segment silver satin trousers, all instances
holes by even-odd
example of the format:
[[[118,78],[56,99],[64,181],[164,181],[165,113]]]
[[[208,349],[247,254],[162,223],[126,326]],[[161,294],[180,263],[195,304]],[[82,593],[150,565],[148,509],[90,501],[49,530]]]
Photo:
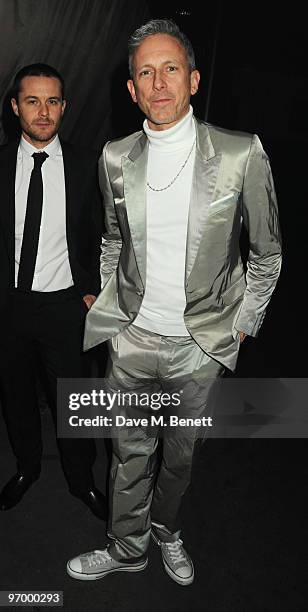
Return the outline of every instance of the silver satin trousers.
[[[204,437],[199,427],[187,427],[184,435],[182,428],[176,427],[165,434],[152,429],[150,434],[144,428],[137,426],[115,431],[112,440],[113,448],[109,487],[110,509],[108,527],[108,535],[112,540],[109,551],[114,558],[123,561],[145,557],[150,538],[151,522],[155,524],[162,541],[172,541],[180,537],[180,509],[183,496],[190,482],[194,452],[198,441]],[[178,416],[197,418],[211,413],[207,401],[214,382],[224,371],[223,366],[204,353],[191,337],[163,336],[131,325],[108,342],[110,355],[107,371],[108,383],[111,389],[143,395],[162,392],[170,395],[180,393],[182,405],[162,409]],[[140,407],[138,416],[150,416],[153,412],[152,406]]]

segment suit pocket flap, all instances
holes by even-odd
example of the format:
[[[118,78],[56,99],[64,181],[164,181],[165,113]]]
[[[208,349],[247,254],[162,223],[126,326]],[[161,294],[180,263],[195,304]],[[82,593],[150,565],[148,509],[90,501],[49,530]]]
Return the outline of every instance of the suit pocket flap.
[[[221,296],[223,303],[227,305],[231,304],[241,297],[242,297],[246,288],[246,283],[245,278],[243,275],[242,277],[221,294]]]
[[[236,193],[232,192],[232,193],[211,202],[209,208],[209,214],[212,214],[230,207],[236,203],[238,199],[239,193],[235,192]]]

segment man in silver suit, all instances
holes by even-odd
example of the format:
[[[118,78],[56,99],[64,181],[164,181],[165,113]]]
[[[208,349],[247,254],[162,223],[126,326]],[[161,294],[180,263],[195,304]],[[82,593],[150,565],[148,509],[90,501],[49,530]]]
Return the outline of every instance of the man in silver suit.
[[[146,116],[142,131],[106,144],[99,162],[100,183],[105,205],[105,231],[102,248],[103,290],[86,317],[85,350],[107,340],[110,351],[109,377],[113,386],[142,391],[152,383],[171,390],[183,383],[183,401],[187,414],[201,416],[211,384],[227,369],[235,370],[239,348],[246,335],[257,336],[280,272],[281,252],[277,205],[269,161],[257,136],[218,128],[195,118],[189,98],[197,92],[200,77],[190,42],[174,23],[168,20],[152,20],[135,31],[129,42],[130,79],[127,84],[131,96]],[[190,482],[193,457],[200,428],[196,425],[186,437],[182,434],[163,436],[161,462],[157,461],[157,436],[149,436],[140,426],[127,433],[119,431],[113,439],[113,456],[110,480],[110,514],[108,532],[111,542],[107,548],[79,555],[67,563],[69,576],[83,580],[97,579],[116,571],[139,571],[147,566],[147,551],[151,535],[160,548],[164,567],[169,576],[180,585],[190,585],[194,578],[193,563],[185,549],[181,537],[180,509],[183,496]],[[249,248],[246,275],[241,258],[239,241],[242,225],[248,230]]]

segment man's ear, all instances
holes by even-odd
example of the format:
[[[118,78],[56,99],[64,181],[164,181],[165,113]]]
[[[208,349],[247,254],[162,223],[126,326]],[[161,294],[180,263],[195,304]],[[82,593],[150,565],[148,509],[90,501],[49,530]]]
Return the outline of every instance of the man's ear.
[[[62,102],[62,116],[63,116],[66,106],[66,102],[65,98]]]
[[[127,86],[132,99],[135,103],[137,103],[137,99],[134,84],[132,78],[127,81]]]
[[[191,81],[191,95],[194,95],[198,90],[200,79],[200,74],[198,70],[193,70],[191,73],[190,77]]]
[[[19,117],[18,103],[17,102],[15,98],[11,98],[11,104],[14,114]]]

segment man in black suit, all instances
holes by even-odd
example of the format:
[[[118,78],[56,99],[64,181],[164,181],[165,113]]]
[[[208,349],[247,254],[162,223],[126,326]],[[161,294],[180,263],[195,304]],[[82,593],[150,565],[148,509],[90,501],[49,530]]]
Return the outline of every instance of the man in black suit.
[[[16,76],[13,87],[12,108],[20,123],[22,133],[20,141],[11,143],[0,148],[0,183],[1,187],[0,228],[1,337],[0,364],[1,401],[11,443],[17,462],[17,472],[5,486],[0,495],[0,508],[5,511],[16,505],[40,474],[42,450],[40,415],[37,398],[37,378],[38,368],[43,372],[53,417],[56,424],[56,396],[57,378],[85,377],[88,373],[88,364],[82,350],[82,342],[85,314],[92,305],[100,289],[99,263],[101,235],[100,206],[96,185],[96,154],[59,141],[58,132],[65,107],[63,78],[55,69],[44,64],[34,64],[21,69]],[[71,493],[82,500],[98,518],[105,519],[105,498],[94,484],[92,469],[95,457],[95,445],[92,439],[59,439],[58,443],[64,473]]]

